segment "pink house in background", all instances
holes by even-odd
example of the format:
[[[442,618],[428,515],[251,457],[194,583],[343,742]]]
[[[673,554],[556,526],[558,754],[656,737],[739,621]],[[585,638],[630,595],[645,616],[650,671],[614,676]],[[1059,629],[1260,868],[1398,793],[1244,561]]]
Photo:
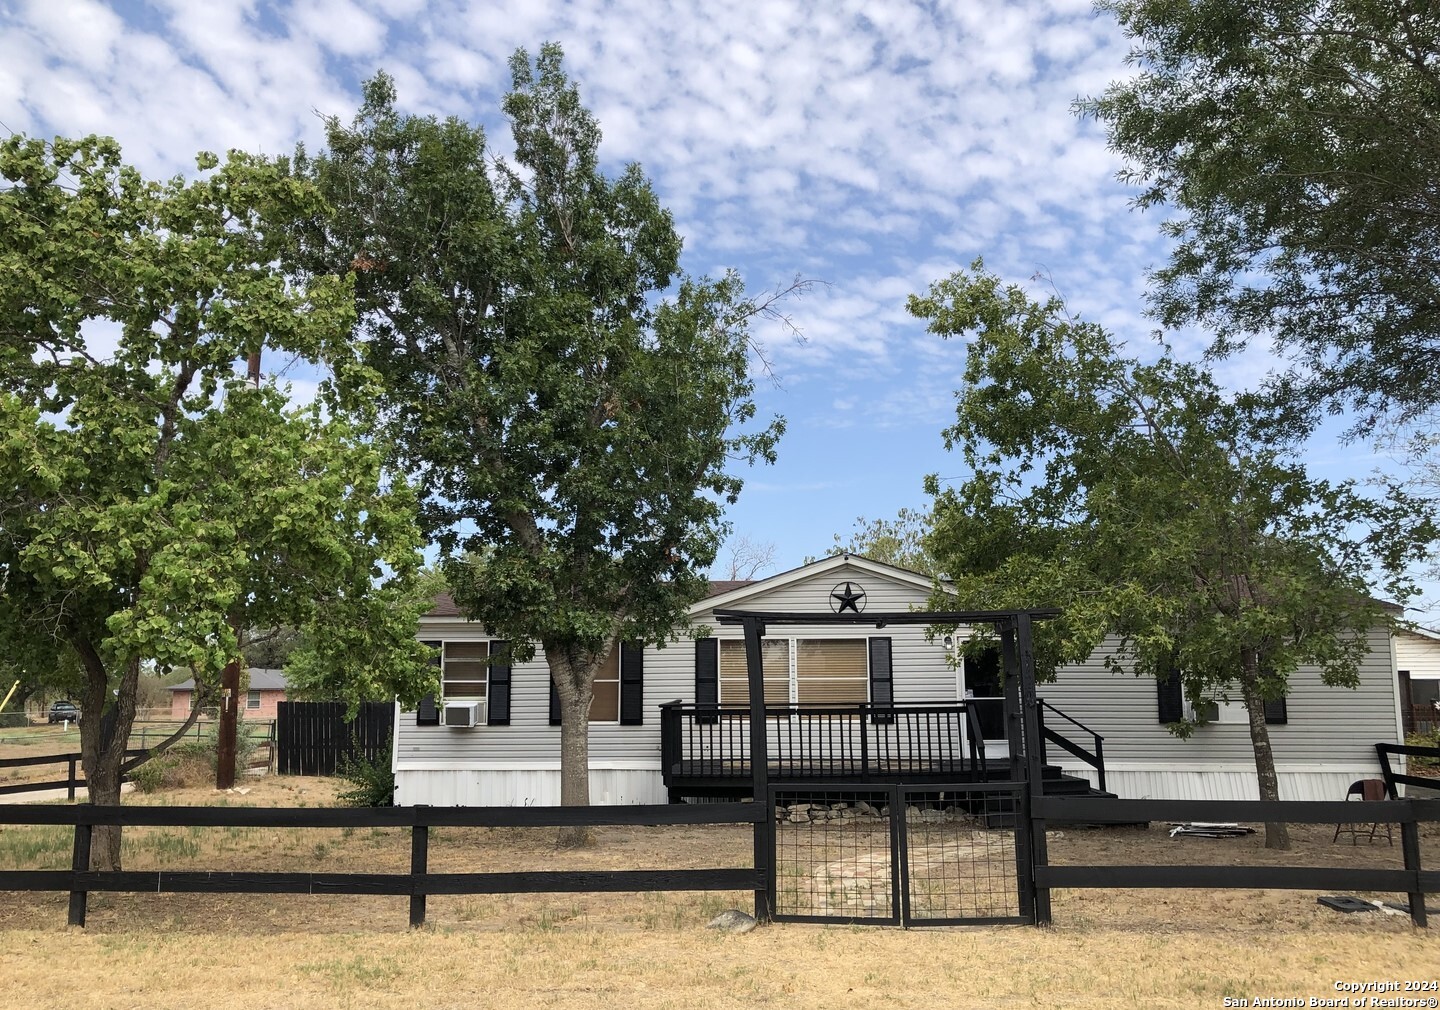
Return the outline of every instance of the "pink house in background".
[[[242,692],[239,712],[242,718],[271,720],[276,718],[278,702],[286,700],[286,681],[283,669],[249,668],[248,673],[249,692]],[[172,693],[171,718],[179,720],[187,719],[193,703],[195,681],[191,679],[169,687]]]

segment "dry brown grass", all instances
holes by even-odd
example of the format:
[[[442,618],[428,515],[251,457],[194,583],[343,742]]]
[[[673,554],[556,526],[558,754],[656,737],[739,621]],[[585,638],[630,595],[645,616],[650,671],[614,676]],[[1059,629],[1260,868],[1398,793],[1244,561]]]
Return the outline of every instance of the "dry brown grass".
[[[1440,930],[1416,931],[1405,917],[1330,913],[1307,891],[1056,891],[1053,929],[1020,927],[917,930],[777,925],[735,938],[702,928],[719,908],[748,906],[747,894],[531,895],[431,898],[426,930],[407,931],[405,898],[93,894],[88,928],[66,929],[64,895],[0,894],[0,1005],[79,1010],[116,1007],[385,1008],[414,1007],[805,1007],[1220,1006],[1224,996],[1328,996],[1337,978],[1388,979],[1440,974]],[[551,831],[520,829],[432,831],[431,868],[435,871],[746,866],[751,858],[751,836],[744,827],[600,828],[598,849],[557,853]],[[408,832],[389,829],[129,829],[126,840],[126,868],[403,870],[408,866]],[[1330,827],[1296,827],[1296,851],[1269,854],[1256,839],[1169,839],[1162,829],[1065,830],[1049,840],[1054,862],[1219,862],[1399,866],[1399,846],[1330,844]],[[336,785],[326,779],[262,779],[247,795],[219,798],[234,805],[331,805]],[[0,828],[0,866],[15,866],[30,833],[56,829]],[[25,858],[26,866],[68,866],[69,834],[60,828],[56,846]],[[136,799],[181,804],[216,802],[214,790],[198,788]],[[1424,840],[1427,865],[1440,865],[1440,837],[1432,825]]]

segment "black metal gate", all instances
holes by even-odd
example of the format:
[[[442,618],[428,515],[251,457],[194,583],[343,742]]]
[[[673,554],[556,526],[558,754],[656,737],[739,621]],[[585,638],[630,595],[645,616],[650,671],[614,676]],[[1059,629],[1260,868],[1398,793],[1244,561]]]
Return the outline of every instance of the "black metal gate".
[[[872,784],[787,784],[771,787],[770,796],[776,822],[769,880],[769,902],[776,921],[920,926],[1035,922],[1033,877],[1022,781],[919,786]]]

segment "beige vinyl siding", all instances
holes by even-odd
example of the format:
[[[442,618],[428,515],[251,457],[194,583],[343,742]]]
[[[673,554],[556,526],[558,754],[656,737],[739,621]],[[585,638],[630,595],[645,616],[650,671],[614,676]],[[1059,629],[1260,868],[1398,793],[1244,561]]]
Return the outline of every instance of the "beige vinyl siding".
[[[1226,765],[1253,772],[1253,752],[1246,723],[1213,723],[1197,730],[1189,740],[1177,739],[1158,721],[1155,679],[1106,671],[1104,658],[1115,653],[1118,640],[1108,639],[1085,664],[1061,668],[1054,683],[1039,684],[1038,695],[1103,736],[1107,764],[1120,768],[1135,764],[1180,771]],[[1277,765],[1341,765],[1378,770],[1373,744],[1396,741],[1395,694],[1389,635],[1379,628],[1368,635],[1370,651],[1362,665],[1358,689],[1325,687],[1316,668],[1304,666],[1291,676],[1287,705],[1288,723],[1268,726]],[[1051,720],[1058,731],[1067,732],[1059,720]],[[1088,743],[1083,734],[1075,733],[1076,742]]]

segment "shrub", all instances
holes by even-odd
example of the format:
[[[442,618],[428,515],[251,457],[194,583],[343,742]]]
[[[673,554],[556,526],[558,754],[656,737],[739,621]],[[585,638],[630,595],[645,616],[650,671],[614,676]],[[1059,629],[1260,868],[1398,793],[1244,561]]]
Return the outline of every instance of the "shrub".
[[[345,805],[361,807],[381,807],[394,805],[395,780],[388,755],[382,754],[372,759],[353,757],[343,759],[336,774],[349,785],[337,793],[337,799]]]
[[[1411,774],[1427,775],[1440,773],[1440,759],[1415,756],[1411,756],[1408,760],[1408,767]],[[1406,736],[1405,741],[1406,745],[1432,748],[1440,747],[1440,732],[1426,734],[1412,733]]]
[[[182,788],[206,785],[213,782],[215,773],[214,754],[203,743],[192,742],[177,745],[159,756],[148,760],[134,769],[128,776],[140,792],[149,794],[164,789]]]
[[[22,728],[29,725],[29,720],[27,715],[22,711],[8,712],[0,713],[0,729],[7,729]]]
[[[162,755],[148,760],[131,771],[129,777],[139,792],[149,794],[156,792],[164,785],[166,757]]]

